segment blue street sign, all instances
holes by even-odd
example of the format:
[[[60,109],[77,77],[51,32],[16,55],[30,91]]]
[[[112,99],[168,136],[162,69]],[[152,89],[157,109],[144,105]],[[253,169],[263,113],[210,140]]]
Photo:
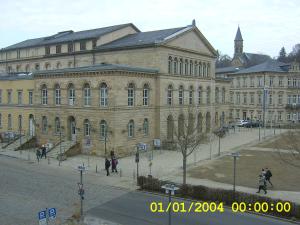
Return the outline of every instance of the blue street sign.
[[[50,208],[48,209],[49,219],[55,219],[56,217],[56,209],[54,208]]]
[[[38,212],[39,225],[47,225],[46,210]]]

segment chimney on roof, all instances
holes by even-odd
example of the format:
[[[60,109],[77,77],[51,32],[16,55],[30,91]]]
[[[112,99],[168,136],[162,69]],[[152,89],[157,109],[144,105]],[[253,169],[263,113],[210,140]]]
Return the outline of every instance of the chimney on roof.
[[[196,26],[196,22],[194,18],[192,21],[192,26]]]

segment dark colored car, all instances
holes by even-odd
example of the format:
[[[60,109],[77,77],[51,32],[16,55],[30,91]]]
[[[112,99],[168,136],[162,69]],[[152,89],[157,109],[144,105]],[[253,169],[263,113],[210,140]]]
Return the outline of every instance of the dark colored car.
[[[246,124],[244,124],[244,127],[250,128],[253,127],[258,127],[262,125],[263,124],[259,121],[253,121],[249,120],[249,122],[248,120]]]

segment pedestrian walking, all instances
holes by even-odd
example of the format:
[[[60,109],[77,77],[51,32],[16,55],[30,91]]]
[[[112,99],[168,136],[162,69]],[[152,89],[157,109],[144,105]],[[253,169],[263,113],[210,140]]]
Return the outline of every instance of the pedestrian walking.
[[[269,185],[270,183],[273,188],[273,185],[271,181],[270,180],[271,176],[272,178],[272,174],[270,170],[271,169],[266,168],[265,170],[266,172],[265,177],[266,183],[269,182]]]
[[[107,172],[107,176],[109,176],[109,169],[111,164],[109,160],[106,158],[105,159],[105,169]]]
[[[255,193],[260,193],[261,190],[264,190],[265,194],[267,194],[266,184],[265,177],[264,176],[260,174],[259,177],[259,188],[257,192]]]
[[[117,172],[117,167],[118,161],[115,156],[112,158],[112,172],[116,172],[117,174],[118,170]]]
[[[264,168],[262,168],[261,174],[265,179],[266,173],[266,172]]]
[[[42,145],[42,151],[41,158],[44,156],[46,160],[46,149],[45,145]]]
[[[41,158],[41,153],[39,149],[37,148],[36,152],[36,156],[39,163],[40,156]]]

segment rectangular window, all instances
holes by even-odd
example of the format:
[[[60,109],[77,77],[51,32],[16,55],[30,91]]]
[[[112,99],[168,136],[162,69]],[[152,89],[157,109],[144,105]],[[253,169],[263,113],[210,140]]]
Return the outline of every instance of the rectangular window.
[[[21,105],[22,103],[22,91],[18,91],[18,104]]]
[[[293,104],[296,104],[297,102],[297,95],[293,95]]]
[[[200,90],[198,90],[198,105],[202,104],[202,91]]]
[[[269,80],[269,86],[272,87],[273,86],[273,82],[274,78],[272,77],[270,77]]]
[[[86,41],[81,41],[80,44],[80,50],[86,50]]]
[[[233,93],[231,93],[230,96],[230,103],[234,103],[233,100]]]
[[[278,112],[278,120],[281,121],[282,119],[282,112]]]
[[[278,96],[278,104],[281,105],[282,103],[283,96],[280,94]]]
[[[42,103],[43,105],[47,105],[47,104],[48,100],[47,102],[48,98],[47,93],[47,89],[42,89]]]
[[[55,103],[56,105],[60,105],[61,103],[61,90],[59,89],[55,89]]]
[[[56,45],[56,52],[57,54],[61,53],[61,45]]]
[[[270,93],[269,98],[269,105],[272,105],[273,104],[272,99],[272,95]]]
[[[292,82],[291,84],[291,78],[288,78],[288,87],[291,87]]]
[[[148,97],[149,93],[148,95],[149,90],[145,88],[144,90],[143,88],[143,106],[148,106],[149,102],[148,104],[148,99],[149,95]]]
[[[189,94],[189,104],[192,105],[193,103],[193,91],[190,91]]]
[[[32,105],[33,103],[33,92],[31,91],[30,90],[28,94],[29,98],[29,105]]]
[[[247,104],[247,94],[244,94],[243,97],[243,103],[246,104]]]
[[[73,51],[73,43],[68,43],[68,53],[74,52]]]
[[[181,90],[179,90],[179,104],[182,105],[183,105],[183,91]]]
[[[293,87],[297,87],[297,79],[295,78],[293,78]]]
[[[250,97],[250,103],[253,104],[254,104],[254,94],[251,94]]]
[[[253,87],[254,87],[254,78],[252,76],[250,79],[250,86]]]
[[[133,106],[134,104],[134,92],[133,88],[129,88],[128,91],[128,106]]]
[[[243,87],[247,87],[247,84],[245,76],[243,79]]]
[[[282,87],[283,87],[283,78],[281,76],[279,79],[279,86]]]
[[[13,91],[9,90],[7,92],[7,102],[8,104],[12,104],[12,92]]]
[[[240,104],[240,95],[241,94],[237,93],[236,98],[236,103],[239,104]]]
[[[50,46],[46,46],[45,49],[45,55],[50,55]]]
[[[258,104],[262,104],[262,94],[258,94]]]
[[[292,96],[290,95],[288,95],[288,99],[286,100],[288,100],[288,104],[292,104]]]

